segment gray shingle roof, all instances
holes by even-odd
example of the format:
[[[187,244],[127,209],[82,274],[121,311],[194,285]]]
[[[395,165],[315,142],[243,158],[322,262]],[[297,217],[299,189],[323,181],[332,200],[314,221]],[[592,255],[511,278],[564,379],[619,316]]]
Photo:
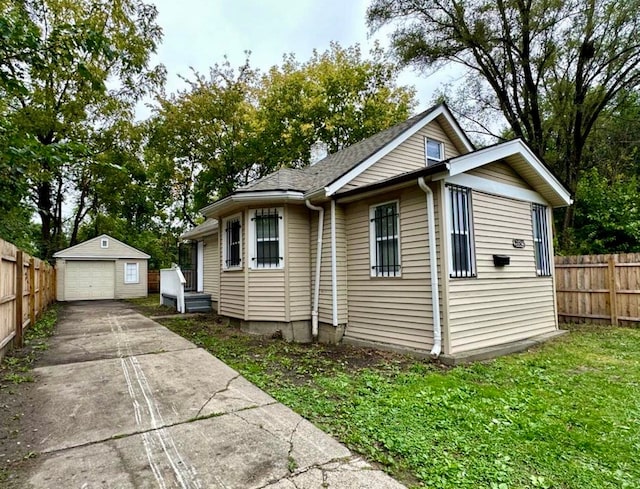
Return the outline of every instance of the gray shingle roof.
[[[315,164],[302,169],[291,169],[287,168],[281,169],[237,190],[237,192],[277,190],[293,190],[305,192],[327,186],[360,164],[437,109],[440,105],[436,105],[401,123],[395,125],[366,139],[345,148],[324,158]]]

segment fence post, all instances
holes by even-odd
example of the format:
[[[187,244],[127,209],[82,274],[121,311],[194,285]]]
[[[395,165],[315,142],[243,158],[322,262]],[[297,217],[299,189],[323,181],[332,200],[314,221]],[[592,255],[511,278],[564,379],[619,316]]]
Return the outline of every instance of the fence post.
[[[35,305],[35,260],[32,256],[29,261],[29,312],[30,328],[35,324],[36,317]]]
[[[16,298],[15,307],[15,334],[16,332],[15,340],[17,348],[22,348],[23,344],[23,304],[24,282],[24,259],[22,251],[17,251],[16,258],[15,294]]]
[[[609,281],[610,303],[611,324],[618,327],[617,297],[617,292],[616,269],[616,260],[614,255],[610,255],[608,262]]]

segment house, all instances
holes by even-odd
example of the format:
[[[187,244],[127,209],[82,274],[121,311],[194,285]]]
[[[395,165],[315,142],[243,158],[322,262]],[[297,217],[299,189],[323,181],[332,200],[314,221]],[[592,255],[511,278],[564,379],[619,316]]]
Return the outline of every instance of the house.
[[[150,256],[110,236],[104,234],[57,252],[52,256],[56,259],[57,279],[57,301],[65,301],[131,298],[147,296],[147,262]]]
[[[186,235],[200,244],[202,289],[210,293],[220,315],[235,319],[247,331],[266,334],[281,331],[284,337],[295,341],[343,341],[361,345],[385,347],[447,357],[553,334],[558,331],[554,286],[551,208],[570,205],[570,194],[522,140],[515,140],[476,150],[443,103],[303,169],[281,169],[202,209],[207,221]]]

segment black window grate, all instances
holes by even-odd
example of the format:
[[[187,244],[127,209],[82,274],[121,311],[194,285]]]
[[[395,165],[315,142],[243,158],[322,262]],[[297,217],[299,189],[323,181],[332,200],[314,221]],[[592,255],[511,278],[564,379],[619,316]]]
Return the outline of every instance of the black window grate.
[[[473,241],[470,208],[471,210],[471,193],[469,188],[452,185],[448,186],[450,202],[451,247],[452,265],[450,275],[453,278],[471,278],[476,276],[475,255],[473,245]]]
[[[227,220],[225,232],[226,234],[226,258],[225,263],[227,268],[241,266],[241,226],[239,218]]]
[[[536,268],[536,272],[538,276],[551,276],[551,261],[549,251],[548,229],[546,216],[547,206],[536,204],[532,204],[532,218],[533,232],[534,248]]]
[[[374,209],[374,216],[371,220],[373,227],[375,242],[373,246],[374,258],[372,269],[375,276],[400,276],[399,237],[399,220],[398,207],[397,203],[390,203],[377,206]]]
[[[256,252],[256,256],[252,258],[256,266],[265,268],[278,267],[283,259],[280,255],[279,230],[280,222],[282,218],[277,209],[261,209],[256,211],[252,220],[255,226]]]

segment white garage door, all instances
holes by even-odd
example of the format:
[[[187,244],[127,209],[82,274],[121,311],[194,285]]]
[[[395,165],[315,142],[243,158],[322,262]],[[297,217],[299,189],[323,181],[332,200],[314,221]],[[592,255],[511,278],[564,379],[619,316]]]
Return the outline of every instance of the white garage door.
[[[104,299],[113,299],[115,296],[115,263],[112,261],[66,261],[65,284],[65,297],[66,301],[81,300]]]

